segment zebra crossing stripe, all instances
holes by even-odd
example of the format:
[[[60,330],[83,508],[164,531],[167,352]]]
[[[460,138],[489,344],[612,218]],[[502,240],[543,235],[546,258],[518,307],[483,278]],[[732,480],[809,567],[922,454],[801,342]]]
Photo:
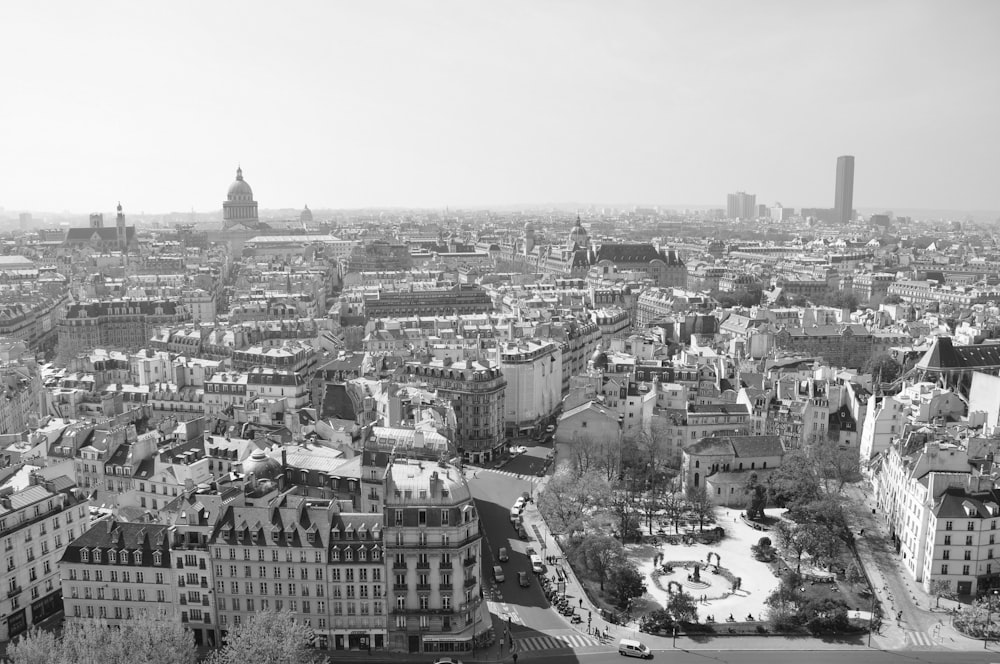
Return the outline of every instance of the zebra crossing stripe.
[[[905,638],[912,646],[920,646],[929,647],[934,645],[933,641],[930,636],[923,632],[911,630],[907,630],[903,633]]]
[[[530,651],[560,649],[572,649],[574,648],[601,645],[594,637],[576,634],[578,635],[556,636],[544,636],[526,637],[515,640],[516,651]]]

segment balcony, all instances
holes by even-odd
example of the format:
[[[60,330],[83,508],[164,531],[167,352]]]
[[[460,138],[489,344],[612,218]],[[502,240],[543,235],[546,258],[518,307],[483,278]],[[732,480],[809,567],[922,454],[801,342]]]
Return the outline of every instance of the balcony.
[[[203,588],[207,588],[209,587],[207,579],[203,578],[202,579],[199,585]]]
[[[464,585],[465,588],[470,588],[475,586],[478,580],[474,577],[469,577],[471,578],[466,579]]]
[[[419,591],[428,592],[432,589],[430,584],[417,584],[416,586],[416,590]]]
[[[187,600],[185,596],[183,596],[183,595],[179,597],[179,604],[181,605],[185,605],[187,604]]]
[[[394,561],[393,564],[393,569],[408,569],[408,564],[404,561]]]
[[[202,605],[208,607],[206,606],[210,606],[209,598],[206,594],[202,599]]]
[[[470,567],[476,564],[477,560],[477,556],[469,556],[463,560],[463,566]]]
[[[428,561],[418,561],[416,564],[416,568],[419,569],[430,569],[430,562]]]
[[[405,591],[409,589],[407,584],[394,584],[393,586],[393,590],[401,591]]]
[[[19,594],[23,591],[23,587],[19,586],[15,586],[10,588],[7,594],[8,597],[13,597]]]
[[[178,578],[178,586],[181,587],[185,587],[185,582],[184,578]]]
[[[392,607],[391,612],[397,615],[449,615],[453,614],[453,609],[449,608],[426,608],[422,609],[418,608],[406,608]]]

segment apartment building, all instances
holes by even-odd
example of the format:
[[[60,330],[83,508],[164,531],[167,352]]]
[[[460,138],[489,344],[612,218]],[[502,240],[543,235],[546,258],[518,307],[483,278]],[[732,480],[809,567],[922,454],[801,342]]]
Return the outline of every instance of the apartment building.
[[[388,625],[389,649],[396,652],[420,653],[467,651],[492,641],[493,631],[489,611],[481,596],[481,553],[482,539],[477,511],[468,486],[459,468],[444,462],[397,457],[390,460],[385,475],[385,535],[387,571],[392,574],[392,586],[388,593],[390,618]]]
[[[467,461],[474,463],[488,462],[503,451],[506,444],[504,421],[504,408],[507,380],[499,366],[484,360],[480,361],[473,360],[453,361],[446,357],[442,360],[434,359],[419,363],[407,363],[397,371],[397,380],[424,384],[452,402],[456,418],[455,437]]]
[[[506,436],[511,437],[541,432],[545,424],[558,408],[562,394],[562,361],[560,346],[553,342],[529,340],[501,343],[498,347],[500,368],[507,382],[504,403],[504,424]]]
[[[179,595],[184,591],[177,583],[178,574],[171,566],[171,537],[165,525],[118,522],[108,515],[94,521],[90,528],[70,542],[59,563],[65,617],[67,622],[98,618],[113,627],[142,614],[161,615],[166,619],[176,620]]]
[[[7,594],[0,612],[0,641],[8,641],[61,610],[63,605],[59,571],[59,560],[73,540],[87,531],[90,525],[89,503],[83,494],[77,492],[71,479],[63,476],[47,481],[32,475],[29,486],[17,491],[5,490],[0,497],[0,537],[3,541],[5,564],[2,582]]]

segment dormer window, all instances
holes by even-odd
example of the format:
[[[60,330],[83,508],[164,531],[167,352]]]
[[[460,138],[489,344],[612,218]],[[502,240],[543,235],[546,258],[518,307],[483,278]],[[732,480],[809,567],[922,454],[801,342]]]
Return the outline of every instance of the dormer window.
[[[359,560],[363,561],[367,559],[367,554],[366,550],[362,548],[358,552],[359,556]]]
[[[334,529],[330,532],[332,532],[332,539],[337,540],[339,541],[341,532],[337,529]]]
[[[340,553],[339,548],[335,547],[333,547],[331,551],[331,560],[338,561],[340,560]]]
[[[142,562],[142,552],[138,550],[134,552],[133,557],[133,561],[136,565],[140,565]]]
[[[308,532],[307,535],[307,540],[310,544],[315,543],[315,539],[316,535],[315,532]]]
[[[80,556],[81,562],[89,562],[89,551],[86,549],[81,549],[80,552]]]
[[[353,559],[353,550],[351,549],[346,549],[345,552],[345,560],[348,561],[352,561]]]
[[[379,560],[381,557],[381,551],[379,547],[374,547],[372,550],[372,559],[375,560]]]
[[[113,563],[111,564],[117,563],[117,555],[115,551],[113,550],[109,550],[108,555],[108,559],[109,563]]]
[[[221,531],[222,537],[227,539],[231,537],[232,535],[232,529],[228,526],[224,527],[223,527]]]
[[[93,559],[94,557],[94,562],[98,563],[102,562],[100,549],[95,549]]]
[[[258,535],[256,531],[252,531],[250,535],[252,544],[257,542]]]
[[[271,541],[277,543],[279,540],[279,530],[276,529],[271,531]]]
[[[154,565],[158,565],[157,566],[161,565],[162,561],[162,553],[156,550],[153,554],[153,559]]]

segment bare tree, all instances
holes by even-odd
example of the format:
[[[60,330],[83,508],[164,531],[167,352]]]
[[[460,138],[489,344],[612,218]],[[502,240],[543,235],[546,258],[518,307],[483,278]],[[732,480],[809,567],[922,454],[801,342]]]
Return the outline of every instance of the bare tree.
[[[309,640],[313,630],[296,620],[290,611],[270,612],[261,611],[251,616],[229,632],[226,645],[221,650],[215,651],[208,660],[209,664],[246,664],[250,662],[262,664],[285,664],[312,661],[313,657],[309,647]]]
[[[716,507],[703,484],[697,487],[692,484],[687,487],[686,496],[687,504],[697,517],[699,522],[699,531],[703,530],[705,521],[714,517]]]

